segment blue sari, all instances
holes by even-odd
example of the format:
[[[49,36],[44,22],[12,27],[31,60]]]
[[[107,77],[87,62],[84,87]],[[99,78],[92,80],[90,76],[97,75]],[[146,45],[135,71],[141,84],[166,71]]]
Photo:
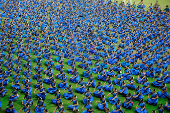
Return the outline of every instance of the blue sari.
[[[151,93],[151,98],[148,98],[147,101],[149,104],[157,105],[158,101],[158,98],[155,97],[157,97],[157,93],[153,93],[152,95]],[[152,99],[155,98],[157,99]]]
[[[142,108],[146,107],[145,106],[145,103],[143,102],[144,103],[139,103],[140,108],[135,109],[135,112],[140,113],[147,113],[147,110]],[[142,109],[143,109],[143,110],[142,111]]]
[[[117,105],[116,103],[116,109],[110,112],[111,113],[123,113],[123,110],[120,110],[122,105],[120,104]]]
[[[59,92],[59,94],[55,94],[56,98],[55,98],[51,100],[53,104],[54,104],[58,105],[61,101],[61,95]],[[60,100],[58,100],[59,98]]]
[[[74,100],[73,101],[73,105],[69,105],[68,108],[72,110],[76,110],[80,107],[78,106],[80,105],[72,106],[78,103],[77,99],[76,99]]]
[[[118,99],[119,99],[118,94],[118,93],[111,92],[113,93],[110,93],[114,96],[108,98],[109,103],[113,104],[114,106],[116,104]]]
[[[108,105],[105,99],[105,98],[101,100],[101,103],[98,103],[97,106],[99,110],[103,110],[108,108]]]

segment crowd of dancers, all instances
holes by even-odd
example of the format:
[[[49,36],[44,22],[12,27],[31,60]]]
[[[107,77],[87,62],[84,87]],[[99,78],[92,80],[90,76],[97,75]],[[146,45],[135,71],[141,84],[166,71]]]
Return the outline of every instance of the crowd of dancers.
[[[18,93],[21,90],[25,96],[21,103],[24,107],[19,111],[20,113],[23,109],[25,113],[31,113],[30,108],[33,104],[32,93],[36,93],[38,100],[35,110],[36,113],[47,113],[48,110],[44,101],[49,93],[55,95],[51,102],[56,105],[55,113],[65,113],[66,107],[77,113],[82,111],[84,113],[94,113],[94,109],[91,103],[96,103],[99,110],[108,113],[124,113],[122,108],[131,109],[133,105],[133,101],[139,101],[134,112],[141,113],[147,113],[145,101],[151,106],[157,104],[160,98],[167,98],[166,105],[160,104],[158,108],[151,111],[154,113],[159,112],[170,111],[170,97],[168,93],[170,89],[167,88],[166,84],[170,83],[170,73],[169,69],[170,61],[170,56],[169,52],[170,44],[170,24],[168,5],[163,12],[160,7],[150,5],[147,11],[142,0],[139,4],[133,3],[134,4],[127,3],[127,4],[109,1],[99,0],[57,0],[53,1],[39,0],[2,0],[0,5],[1,13],[0,21],[1,25],[0,40],[0,95],[3,99],[7,92],[6,87],[10,85],[12,92],[9,97],[9,103],[6,109],[6,113],[17,113],[13,104],[20,97]],[[70,83],[75,83],[77,93],[83,94],[82,101],[84,105],[83,108],[79,108],[78,98],[75,94]],[[73,102],[69,106],[64,106],[62,102],[61,96],[68,100],[68,103]],[[74,64],[79,61],[79,66],[83,72],[82,76]],[[35,90],[30,86],[33,79],[37,81],[34,86]],[[124,95],[125,99],[122,103],[119,98],[120,95]],[[93,102],[93,96],[98,97],[100,101]],[[95,83],[96,78],[101,81],[105,81],[104,85],[100,82]],[[63,68],[67,65],[69,68],[66,73]],[[45,88],[42,84],[49,84],[51,87]],[[108,107],[108,103],[113,104],[113,109]],[[147,78],[153,78],[154,82],[151,83]],[[66,90],[64,94],[60,94],[60,90]],[[129,93],[128,90],[134,90],[134,94]],[[8,80],[12,76],[12,85]],[[148,100],[143,100],[144,96],[148,96]],[[71,78],[67,77],[67,74],[72,74]],[[118,90],[113,86],[120,86]],[[160,88],[161,90],[156,92],[156,88]],[[58,70],[58,73],[54,73],[53,70]],[[88,78],[88,81],[84,81],[84,78]],[[105,92],[109,92],[109,94],[105,96]],[[4,104],[0,101],[0,107]],[[153,85],[155,89],[149,88]],[[37,65],[32,65],[33,61]],[[99,75],[94,77],[94,73]],[[135,81],[139,85],[134,85]],[[67,61],[66,65],[62,62]],[[90,90],[93,86],[94,91]],[[109,96],[108,100],[104,97]],[[35,55],[35,59],[31,58]],[[51,58],[55,55],[55,59]],[[45,60],[45,64],[41,63]],[[35,73],[31,73],[34,69]]]

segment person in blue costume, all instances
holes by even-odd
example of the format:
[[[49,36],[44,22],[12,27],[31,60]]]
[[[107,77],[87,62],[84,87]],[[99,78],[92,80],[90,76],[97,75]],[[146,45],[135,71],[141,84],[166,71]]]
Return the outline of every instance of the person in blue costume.
[[[91,93],[89,88],[87,88],[86,93],[83,94],[83,102],[86,106],[88,100],[89,100],[91,104],[93,102],[93,98],[92,93]],[[85,96],[84,97],[84,95],[85,95]]]
[[[67,69],[67,73],[73,75],[76,69],[75,66],[76,65],[72,63],[71,65],[71,69]]]
[[[122,106],[119,99],[118,99],[116,104],[111,107],[113,108],[111,109],[113,109],[110,113],[124,113],[122,107]],[[114,107],[116,105],[116,109],[114,109]]]
[[[146,63],[147,58],[146,57],[142,59],[142,63],[140,64],[138,65],[140,65],[140,69],[147,70],[148,66]]]
[[[148,79],[146,77],[144,84],[142,85],[145,85],[141,88],[141,92],[143,95],[147,95],[151,93],[151,88],[150,90]]]
[[[46,106],[43,100],[41,99],[43,98],[39,98],[38,101],[37,105],[35,107],[35,112],[38,113],[44,113],[45,109],[46,111]]]
[[[67,102],[70,103],[72,101],[73,103],[73,105],[69,105],[68,108],[74,111],[78,109],[79,108],[78,99],[77,101],[77,97],[78,96],[74,95],[72,100],[71,101]]]
[[[112,51],[110,57],[109,59],[108,57],[108,63],[112,65],[116,63],[118,61],[116,57],[116,55],[114,51]]]
[[[117,79],[114,80],[115,85],[120,86],[121,86],[123,81],[123,78],[122,73],[121,75],[119,71],[117,74]]]
[[[4,87],[2,83],[0,83],[0,97],[4,97],[6,95],[7,91],[5,87]]]
[[[124,80],[129,80],[131,76],[130,68],[128,66],[124,69],[126,70],[123,70],[124,75],[123,73],[122,75]]]
[[[109,67],[108,62],[108,61],[107,57],[104,57],[103,62],[105,62],[101,64],[102,68],[107,69],[108,69],[108,65]]]
[[[100,61],[101,60],[100,53],[98,51],[94,57],[94,60]]]
[[[39,98],[43,98],[41,99],[45,100],[47,94],[45,90],[45,89],[41,83],[40,85],[40,89],[35,89],[34,93],[36,93],[37,90],[41,90],[39,91],[41,92],[35,95]]]
[[[32,99],[30,94],[27,92],[25,95],[25,96],[21,102],[21,104],[25,106],[25,105],[29,104],[28,105],[32,106],[33,104],[33,99]],[[24,100],[25,99],[27,100]]]
[[[133,105],[132,97],[130,93],[129,92],[123,103],[123,107],[127,109],[131,109]]]
[[[18,77],[16,76],[14,80],[14,84],[15,83],[13,86],[13,81],[11,87],[13,88],[17,88],[18,91],[20,89],[20,85]]]
[[[134,85],[135,80],[134,82],[134,77],[130,77],[130,81],[129,79],[130,82],[131,83],[126,85],[128,89],[130,89],[135,90],[136,88],[135,83]]]
[[[69,85],[64,91],[67,89],[68,89],[68,93],[64,93],[64,98],[67,99],[72,99],[73,97],[73,90],[71,85]]]
[[[83,57],[81,62],[83,62],[77,66],[81,67],[80,68],[84,69],[88,66],[87,65],[85,58]]]
[[[164,107],[165,110],[170,111],[170,94],[169,96],[166,103]]]
[[[30,83],[28,81],[30,80],[27,79],[24,85],[26,86],[22,89],[23,94],[24,93],[29,92],[31,95],[32,91],[32,88]]]
[[[148,68],[149,69],[146,73],[146,76],[154,78],[152,77],[155,77],[155,74],[154,69],[150,64]]]
[[[113,65],[110,65],[109,70],[108,72],[107,70],[107,75],[111,77],[114,77],[112,76],[116,77],[115,76]]]
[[[9,102],[6,109],[6,113],[17,113],[17,111],[15,109],[12,101],[9,101]]]
[[[92,57],[90,55],[87,59],[86,63],[90,66],[93,64],[92,59]]]
[[[86,104],[82,107],[81,111],[83,111],[82,113],[94,113],[93,107],[90,101],[91,100],[87,100],[87,104]],[[85,109],[83,112],[84,107],[86,107],[86,111]]]
[[[60,81],[58,85],[59,88],[64,89],[68,87],[68,83],[67,78],[64,73],[62,80],[62,82]]]
[[[138,52],[135,54],[135,58],[139,60],[142,59],[143,52],[142,49],[138,49]]]
[[[37,81],[35,85],[34,84],[35,88],[38,88],[39,89],[41,84],[43,84],[42,76],[39,75],[37,79]]]
[[[98,75],[101,70],[101,66],[99,62],[99,60],[97,60],[95,64],[94,63],[95,67],[93,65],[92,72],[94,73],[98,73]]]
[[[116,104],[118,99],[119,99],[117,89],[115,88],[112,92],[107,95],[108,97],[111,93],[112,95],[113,96],[108,98],[109,103],[113,104],[114,106]]]
[[[161,67],[161,63],[158,63],[156,67],[155,66],[154,70],[156,74],[161,73],[162,68]]]
[[[58,105],[61,101],[61,97],[60,90],[57,89],[55,93],[55,95],[51,101],[53,102],[51,103]],[[56,97],[56,98],[55,99],[55,97]]]
[[[94,91],[93,91],[95,96],[100,98],[103,94],[104,95],[103,87],[101,83],[102,82],[98,82],[98,84],[95,88]],[[97,89],[99,90],[95,91],[97,87]]]
[[[104,90],[109,91],[111,92],[113,88],[112,80],[109,76],[107,80],[108,84],[109,85],[104,85]],[[105,83],[106,83],[106,82],[105,81]]]
[[[157,80],[152,82],[152,85],[157,87],[161,87],[163,85],[164,81],[162,75],[161,76],[157,78]]]
[[[170,83],[170,72],[168,71],[164,72],[163,70],[163,74],[162,78],[164,81],[164,83]]]
[[[121,86],[119,88],[118,92],[123,95],[126,96],[128,93],[128,88],[126,86],[125,82],[123,81]]]
[[[142,69],[141,72],[140,76],[141,74],[140,78],[138,74],[137,82],[140,84],[144,84],[146,77],[144,72],[143,71]]]
[[[54,66],[54,61],[53,63],[52,57],[49,61],[45,61],[45,65],[47,66],[47,64],[51,64],[49,65]],[[58,62],[57,63],[58,65]]]
[[[169,6],[167,4],[166,7],[163,11],[167,12],[166,13],[170,12]]]
[[[133,99],[139,101],[142,99],[143,99],[143,95],[142,94],[139,86],[137,86],[137,88],[135,90],[134,95],[132,95]],[[136,94],[135,95],[135,93],[136,93]]]
[[[62,102],[60,102],[56,109],[55,109],[53,113],[65,113],[64,107]],[[58,109],[58,112],[55,111]]]
[[[130,56],[130,63],[134,65],[135,61],[135,54],[134,56],[133,51],[131,51]]]
[[[59,71],[63,69],[64,64],[60,64],[55,66],[55,70],[58,70]]]
[[[104,110],[108,108],[108,104],[107,103],[104,95],[101,95],[101,97],[100,101],[96,101],[96,103],[101,101],[102,102],[97,104],[97,108],[100,110]]]
[[[63,58],[64,57],[58,56],[55,58],[55,61],[57,62],[57,66],[59,62],[59,64],[62,63],[63,59]]]
[[[49,76],[49,78],[47,77],[46,76],[45,74],[44,83],[49,84],[51,84],[54,79],[54,77],[53,76]]]
[[[82,94],[86,92],[86,90],[85,83],[83,78],[81,78],[81,79],[76,85],[76,90],[77,92]],[[77,87],[78,84],[82,85],[79,87]]]
[[[131,68],[131,74],[135,75],[139,75],[140,70],[139,72],[140,68],[140,67],[137,63],[137,61],[135,61],[133,66],[132,67],[134,68]]]
[[[60,70],[60,73],[56,75],[56,78],[62,80],[64,74],[67,78],[67,74],[66,76],[64,70]]]
[[[107,75],[106,71],[102,68],[101,70],[101,74],[97,76],[98,81],[99,80],[106,81],[107,79]]]
[[[114,67],[114,71],[120,72],[121,70],[121,65],[118,61],[117,66]]]
[[[67,61],[67,64],[70,66],[74,64],[75,64],[75,62],[73,58],[69,58],[71,59]]]
[[[88,78],[91,73],[92,75],[92,72],[90,68],[88,68],[88,70],[83,72],[83,76],[86,78]]]
[[[50,88],[47,89],[47,92],[52,94],[56,92],[57,88],[56,85],[56,81],[55,83],[54,79],[52,79],[52,83],[50,84]]]
[[[93,87],[94,89],[96,85],[96,81],[95,81],[93,76],[92,75],[92,74],[89,75],[89,79],[86,83],[87,88],[88,87]]]
[[[159,97],[164,98],[168,98],[169,95],[167,91],[167,87],[165,83],[163,83],[162,87],[159,87],[163,90],[162,91],[158,91],[157,93]]]
[[[158,96],[156,92],[155,93],[155,89],[152,89],[154,90],[150,93],[151,97],[150,99],[149,97],[149,93],[148,96],[147,103],[153,105],[157,105],[158,101]]]
[[[140,104],[137,104],[135,111],[137,113],[147,113],[146,106],[145,108],[145,103],[143,99],[141,99],[139,103]],[[139,108],[137,107],[140,106]]]
[[[158,110],[159,112],[160,113],[164,113],[164,109],[162,104],[159,104],[158,108],[154,111]]]
[[[122,54],[121,49],[117,49],[116,51],[117,53],[116,58],[120,61],[122,58]]]
[[[13,88],[13,90],[10,95],[12,96],[10,96],[9,97],[9,101],[17,101],[19,97],[18,92],[16,88]],[[12,95],[12,94],[13,94],[14,95]]]
[[[125,68],[130,66],[130,59],[129,58],[125,58],[125,60],[126,61],[122,62],[122,67],[124,67]]]
[[[23,109],[25,113],[31,113],[30,106],[29,105],[25,105],[24,107],[20,109],[19,113],[20,113]]]
[[[77,69],[75,68],[74,76],[73,74],[71,78],[70,76],[70,82],[74,83],[78,83],[79,79],[79,74],[77,73]]]

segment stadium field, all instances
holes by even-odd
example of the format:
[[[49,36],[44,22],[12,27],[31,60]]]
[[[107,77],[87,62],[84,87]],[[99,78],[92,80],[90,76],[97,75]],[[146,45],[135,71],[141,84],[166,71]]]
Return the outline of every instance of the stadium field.
[[[31,68],[32,72],[31,77],[31,82],[32,92],[31,96],[33,100],[33,104],[31,107],[31,113],[35,113],[35,107],[37,104],[38,100],[36,96],[36,94],[40,92],[38,91],[37,90],[35,94],[34,92],[35,88],[34,86],[37,82],[37,80],[33,79],[33,76],[36,72],[33,67],[37,66],[37,63],[33,61],[36,57],[34,52],[30,53],[32,66]],[[83,112],[81,110],[84,105],[82,101],[83,95],[75,91],[76,87],[76,84],[74,83],[69,82],[69,78],[73,75],[67,73],[67,69],[72,69],[70,68],[72,67],[67,65],[67,61],[70,59],[64,58],[63,62],[64,66],[64,72],[66,73],[69,86],[70,85],[72,85],[73,91],[77,98],[79,106],[79,113]],[[63,96],[63,94],[68,91],[58,88],[58,83],[59,85],[60,80],[55,78],[56,74],[60,74],[60,71],[55,70],[55,68],[53,67],[58,64],[55,62],[56,56],[52,54],[52,58],[54,62],[54,65],[52,68],[53,70],[55,80],[57,87],[60,91],[61,95],[61,100],[63,103],[64,108],[66,113],[73,113],[73,111],[68,109],[68,106],[72,104],[73,103],[67,103],[71,100],[66,100]],[[0,112],[1,113],[5,113],[8,103],[9,96],[10,96],[13,90],[12,91],[11,85],[13,81],[12,77],[13,76],[9,76],[9,81],[7,86],[4,87],[8,90],[7,91],[6,95],[2,98],[0,98],[1,103],[2,101],[2,106]],[[54,94],[47,93],[46,98],[44,102],[49,113],[53,113],[54,109],[56,109],[56,105],[51,103],[51,99],[56,95]],[[148,97],[149,96],[145,95],[144,100],[146,104],[146,108],[148,112],[148,113],[152,113],[152,110],[156,110],[157,109],[159,104],[161,104],[165,105],[167,101],[167,98],[159,98],[158,104],[156,106],[150,105],[146,103]],[[14,102],[13,103],[16,111],[20,112],[19,111],[23,106],[21,103],[25,95],[22,93],[22,89],[18,91],[19,96],[18,100]],[[98,98],[93,95],[93,101],[92,106],[93,104],[94,113],[104,113],[104,111],[102,111],[97,108],[97,104],[96,101],[99,101],[100,98]],[[128,109],[122,108],[125,113],[135,113],[135,111],[136,107],[139,102],[140,101],[133,101],[133,104],[132,109]],[[22,65],[21,77],[20,79],[21,89],[23,84],[21,80],[27,78],[23,76],[23,72],[27,69],[24,66],[25,60],[22,60],[21,67]],[[161,7],[161,9],[165,9],[166,5],[170,5],[170,0],[158,0],[159,3]],[[156,78],[152,78],[148,77],[148,80],[150,84],[150,88],[152,89],[156,89],[156,92],[162,90],[157,87],[151,85],[154,80],[155,82]],[[83,75],[84,70],[78,66],[81,62],[75,62],[75,66],[77,69],[79,73],[80,78],[84,76]],[[112,111],[112,106],[113,105],[108,102],[108,98],[112,96],[106,96],[111,92],[104,91],[106,100],[108,104],[108,108]],[[151,3],[155,4],[155,0],[144,0],[144,3],[146,6],[145,10],[149,7],[150,3]],[[98,74],[92,73],[97,85],[98,82],[102,82],[102,86],[106,83],[103,81],[97,80],[97,78]],[[42,63],[43,71],[47,69],[47,67],[45,64],[46,59],[43,58]],[[4,57],[3,56],[4,60],[2,63],[2,67],[3,71],[7,71],[7,67],[3,67],[4,63],[8,60]],[[2,18],[1,23],[1,27],[0,31],[2,34],[2,27],[4,23],[6,18],[4,17],[0,17]],[[134,77],[135,83],[134,83],[137,87],[137,85],[141,86],[141,84],[137,83],[136,80],[138,76],[136,75],[130,75]],[[115,49],[119,49],[119,44],[121,44],[121,39],[118,39],[118,43],[115,44]],[[119,94],[119,98],[122,104],[125,99],[126,98]],[[170,94],[170,83],[167,83],[166,85],[168,89],[168,93]],[[44,83],[44,86],[45,90],[51,86],[49,85]],[[136,0],[132,0],[132,4],[135,1],[136,5],[137,4],[141,1],[140,0]],[[129,89],[128,92],[132,94],[134,94],[134,90]],[[16,52],[12,55],[14,55],[13,59],[17,58],[17,54]],[[14,44],[17,45],[17,40],[15,37],[14,42]],[[90,87],[90,90],[93,94],[94,88]],[[42,36],[40,29],[39,32],[41,39],[43,39]],[[45,78],[45,74],[43,72],[42,76],[43,80]],[[113,87],[119,89],[119,86],[113,85]],[[112,81],[113,80],[117,79],[117,77],[112,77]],[[5,52],[6,56],[8,54],[8,50],[6,50]],[[86,78],[84,78],[84,81],[86,82],[89,80]],[[54,49],[50,49],[50,52],[53,53]],[[100,63],[103,63],[103,58],[101,58]],[[126,60],[124,59],[123,59],[119,62],[121,63]],[[97,61],[93,60],[92,60],[93,65]],[[1,8],[0,12],[1,14],[4,12]],[[44,48],[42,42],[40,47]],[[170,67],[168,64],[168,71],[170,71]],[[106,48],[109,48],[109,45],[105,45]],[[122,67],[121,71],[125,70],[126,69]],[[129,68],[133,68],[132,63]],[[91,65],[90,67],[91,69],[95,66]],[[168,113],[167,109],[166,111],[165,109],[164,113]],[[13,70],[12,75],[16,74]],[[125,80],[125,83],[128,84],[128,81]],[[118,0],[119,4],[122,0]],[[24,43],[25,47],[28,43]],[[23,109],[20,113],[24,113]],[[31,21],[28,18],[27,22]],[[24,41],[28,38],[23,38]],[[32,40],[32,43],[34,43],[34,40]],[[52,42],[52,39],[48,41]],[[50,48],[52,48],[52,45],[50,45]],[[139,64],[142,61],[138,61]],[[170,52],[169,48],[167,51]],[[116,106],[113,107],[116,109]],[[61,42],[58,43],[62,44]],[[10,46],[9,44],[6,45]],[[94,33],[97,34],[97,32]],[[136,51],[133,52],[136,53]],[[20,17],[19,20],[21,19]],[[115,66],[117,65],[112,65]],[[78,87],[80,86],[79,84]]]

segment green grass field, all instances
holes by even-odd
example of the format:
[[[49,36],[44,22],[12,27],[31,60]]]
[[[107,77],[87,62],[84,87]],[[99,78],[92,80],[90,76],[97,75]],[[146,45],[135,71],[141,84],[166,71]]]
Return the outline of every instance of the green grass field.
[[[0,111],[0,113],[4,113],[8,102],[9,95],[11,94],[12,90],[11,85],[12,81],[12,77],[9,77],[9,84],[10,85],[6,86],[7,92],[6,96],[2,98],[1,99],[2,103],[2,107]],[[51,105],[51,100],[54,96],[54,94],[50,94],[48,93],[45,100],[45,104],[47,105],[47,110],[48,108],[49,113],[52,113],[56,107],[56,105],[52,104]],[[74,94],[77,95],[78,100],[79,104],[79,109],[80,113],[81,113],[81,108],[82,108],[84,104],[82,102],[82,94],[77,93],[75,92],[76,84],[68,82],[72,85],[74,92]],[[22,107],[23,109],[23,105],[21,105],[21,101],[23,100],[24,96],[20,89],[19,94],[20,96],[19,99],[15,102],[14,103],[15,108],[18,112]],[[70,110],[68,110],[68,106],[73,103],[70,103],[69,105],[68,100],[67,100],[63,98],[64,90],[61,90],[60,88],[60,90],[62,97],[62,101],[65,108],[66,113],[72,113],[72,111]],[[94,98],[92,105],[93,105],[94,111],[96,113],[104,113],[104,111],[101,111],[97,109],[97,105],[96,101],[97,101],[100,99],[93,96]],[[131,110],[123,108],[123,109],[125,112],[126,113],[134,113],[135,111],[136,105],[140,102],[136,101],[132,101],[134,102],[134,104]],[[159,0],[159,4],[160,4],[162,9],[164,9],[167,4],[170,5],[170,0]],[[33,94],[31,95],[33,100],[34,100],[33,106],[31,108],[31,112],[34,112],[34,108],[36,105],[38,101],[36,97],[36,94],[32,93]],[[151,111],[157,109],[158,105],[156,106],[146,104],[146,108],[148,112],[149,113],[151,113]],[[71,67],[67,65],[67,60],[69,59],[65,59],[64,61],[65,67],[64,65],[65,72],[68,78],[68,80],[71,76],[71,75],[66,73],[67,69],[70,69]],[[145,4],[147,8],[150,4],[151,3],[155,3],[156,0],[144,0],[144,4]],[[81,68],[78,67],[79,62],[78,64],[76,61],[76,68],[77,68],[80,75],[81,78],[83,73],[83,72]],[[31,53],[31,57],[32,65],[36,67],[36,63],[32,61],[36,58],[35,57],[33,53]],[[166,99],[159,98],[159,102],[158,104],[162,103],[164,106],[167,100],[168,99]],[[32,92],[35,90],[34,85],[36,82],[36,80],[32,79],[31,85],[33,89],[33,91]],[[126,98],[120,95],[119,95],[119,99],[121,100],[121,104],[124,100]],[[42,62],[43,64],[43,68],[45,71],[46,67],[45,64],[45,60],[44,58]],[[54,66],[53,65],[53,69],[54,75],[55,75],[59,73],[59,71],[54,70]],[[94,78],[95,76],[96,83],[100,81],[96,79],[98,75],[93,73]],[[150,84],[154,81],[152,78],[149,78],[149,80]],[[23,69],[21,75],[25,69],[23,66],[23,65],[25,62],[23,60],[22,65]],[[32,76],[34,75],[35,71],[32,66]],[[50,87],[49,85],[45,84],[44,85],[44,86],[46,89]],[[151,89],[155,88],[157,92],[158,90],[159,89],[150,85],[151,88]],[[108,102],[110,110],[111,112],[112,105]],[[133,94],[134,92],[134,90],[129,90],[129,93]],[[135,0],[136,3],[137,4],[141,1],[139,0]],[[56,57],[53,55],[52,57],[54,62]],[[55,79],[57,84],[58,84],[60,80],[56,79]],[[23,76],[22,76],[20,82],[22,85],[22,81],[21,80],[24,79]],[[144,97],[145,103],[147,99],[147,96]],[[106,92],[105,90],[105,95],[107,95],[110,92]],[[118,86],[114,85],[114,88],[119,88]],[[167,87],[170,88],[170,84],[167,84]],[[93,92],[94,88],[91,88],[91,92]],[[87,81],[87,78],[84,78],[85,82]],[[170,89],[168,89],[168,93],[170,94]],[[4,70],[7,70],[7,68],[3,67]],[[141,84],[135,83],[135,85],[139,85]],[[137,77],[138,76],[134,76],[135,80]],[[16,58],[16,54],[14,54],[15,59]],[[116,77],[114,78],[112,78],[112,80],[116,79]],[[106,96],[106,101],[107,99],[108,101],[108,97]],[[120,2],[122,0],[118,0],[120,4]],[[122,68],[122,72],[124,69],[125,68]],[[166,110],[165,113],[168,113]],[[43,77],[44,79],[44,75],[43,73]],[[35,92],[38,93],[39,91]],[[132,1],[133,3],[134,1],[134,0]],[[121,63],[123,61],[122,59]],[[104,82],[101,83],[104,84]],[[110,94],[109,98],[111,96]],[[22,113],[24,113],[23,110]],[[16,44],[16,39],[15,42]],[[94,60],[93,63],[95,62]],[[13,75],[15,74],[14,72]],[[117,48],[117,46],[115,47]],[[119,41],[120,43],[120,40]],[[7,52],[6,53],[7,55]],[[101,61],[102,63],[102,60]],[[92,66],[91,67],[92,69]]]
[[[158,2],[160,5],[162,10],[167,6],[165,5],[169,5],[170,7],[170,0],[148,0],[143,0],[144,5],[145,3],[146,8],[144,9],[146,9],[150,6],[151,2],[153,6],[154,5],[156,1],[158,1]],[[131,0],[133,4],[135,2],[137,4],[139,4],[141,0]],[[124,0],[116,0],[120,3],[120,2]],[[125,0],[123,1],[127,1],[129,0]]]

